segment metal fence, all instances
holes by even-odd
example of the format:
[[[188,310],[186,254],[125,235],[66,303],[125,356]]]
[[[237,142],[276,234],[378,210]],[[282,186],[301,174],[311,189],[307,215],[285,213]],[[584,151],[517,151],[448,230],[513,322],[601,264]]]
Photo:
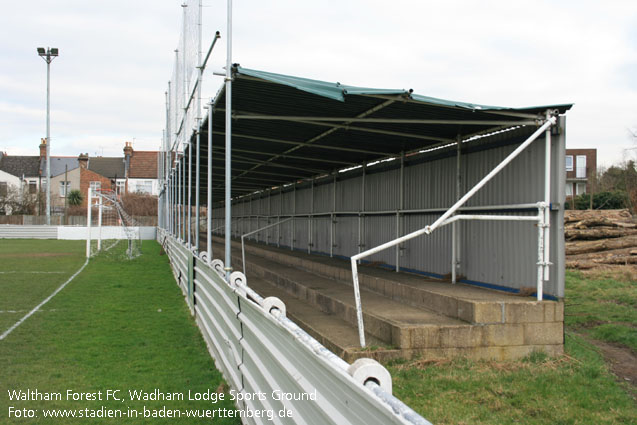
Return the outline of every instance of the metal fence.
[[[242,273],[233,272],[229,284],[224,278],[223,263],[218,259],[210,263],[187,250],[185,246],[160,229],[158,236],[170,259],[173,271],[218,368],[223,374],[230,387],[247,398],[236,406],[247,415],[242,417],[243,423],[314,424],[430,424],[391,394],[391,377],[381,365],[371,359],[361,359],[350,365],[328,350],[285,316],[285,305],[275,298],[264,298],[250,289]],[[274,417],[249,417],[250,413],[271,411]],[[249,399],[250,395],[263,393],[263,398]]]

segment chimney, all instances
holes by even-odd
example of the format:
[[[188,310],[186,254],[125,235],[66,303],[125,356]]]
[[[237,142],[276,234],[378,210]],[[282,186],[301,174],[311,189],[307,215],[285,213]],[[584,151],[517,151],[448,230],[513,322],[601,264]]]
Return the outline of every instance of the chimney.
[[[47,145],[46,138],[41,138],[41,144],[39,145],[40,153],[40,159],[45,159],[46,157],[46,149]]]
[[[87,169],[88,169],[88,164],[89,158],[88,153],[83,153],[78,156],[78,161],[80,168]]]
[[[124,154],[125,170],[125,178],[128,178],[129,175],[130,159],[133,153],[133,150],[131,142],[125,142],[125,146],[123,150]]]

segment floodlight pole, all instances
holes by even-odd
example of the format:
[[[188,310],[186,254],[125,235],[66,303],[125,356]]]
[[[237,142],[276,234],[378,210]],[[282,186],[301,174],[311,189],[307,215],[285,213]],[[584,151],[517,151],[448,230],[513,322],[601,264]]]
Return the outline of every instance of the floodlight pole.
[[[227,5],[227,30],[228,34],[227,43],[226,73],[225,80],[226,111],[225,118],[225,142],[226,146],[225,153],[225,262],[226,280],[230,281],[230,275],[232,271],[231,260],[231,162],[231,134],[232,112],[232,41],[232,0],[228,0]]]
[[[38,53],[47,64],[47,101],[46,124],[46,176],[47,180],[46,197],[46,221],[47,225],[51,225],[51,196],[50,181],[51,177],[50,172],[50,65],[53,59],[58,56],[58,48],[47,48],[46,52],[43,48],[37,48]]]

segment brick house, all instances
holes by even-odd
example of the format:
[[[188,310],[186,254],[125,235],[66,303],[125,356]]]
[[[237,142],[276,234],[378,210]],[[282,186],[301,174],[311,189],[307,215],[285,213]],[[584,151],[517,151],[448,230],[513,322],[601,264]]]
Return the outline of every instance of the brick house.
[[[597,149],[566,149],[566,154],[565,158],[566,164],[566,200],[572,199],[572,197],[591,192],[595,181],[597,166]]]
[[[126,192],[137,192],[155,195],[159,195],[158,165],[159,151],[134,151],[130,142],[126,142],[124,149],[124,162],[126,170]]]

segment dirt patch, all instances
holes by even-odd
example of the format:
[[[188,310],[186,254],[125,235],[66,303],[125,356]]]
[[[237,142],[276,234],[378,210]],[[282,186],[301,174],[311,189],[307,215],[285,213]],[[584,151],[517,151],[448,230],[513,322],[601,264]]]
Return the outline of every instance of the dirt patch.
[[[25,253],[13,254],[15,253],[7,254],[0,254],[0,258],[21,258],[44,257],[52,257],[71,256],[77,254],[69,253],[48,253]]]
[[[587,338],[587,340],[598,348],[608,363],[613,373],[617,376],[620,381],[627,382],[631,385],[633,398],[637,396],[637,355],[629,348],[619,345],[604,342]]]

